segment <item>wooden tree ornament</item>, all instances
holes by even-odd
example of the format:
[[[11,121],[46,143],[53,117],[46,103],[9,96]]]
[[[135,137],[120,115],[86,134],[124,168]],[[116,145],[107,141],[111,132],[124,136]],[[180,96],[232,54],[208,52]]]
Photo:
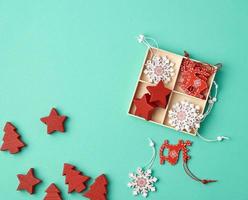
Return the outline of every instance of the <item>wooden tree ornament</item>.
[[[44,196],[44,200],[62,200],[61,194],[59,193],[61,193],[57,186],[53,183],[46,189],[46,193],[47,193],[45,197]]]
[[[85,183],[90,179],[90,177],[83,175],[84,174],[80,171],[75,169],[75,166],[66,163],[64,164],[63,175],[66,176],[65,183],[68,184],[68,193],[75,191],[79,193],[86,189]]]
[[[107,188],[108,182],[106,177],[103,173],[102,175],[98,176],[95,181],[90,187],[90,188],[83,196],[91,200],[106,200],[107,198]]]
[[[8,151],[12,154],[18,153],[25,145],[23,141],[21,139],[19,134],[16,130],[16,127],[12,124],[9,122],[7,122],[4,128],[4,132],[5,132],[3,139],[4,142],[3,143],[1,147],[1,151]]]

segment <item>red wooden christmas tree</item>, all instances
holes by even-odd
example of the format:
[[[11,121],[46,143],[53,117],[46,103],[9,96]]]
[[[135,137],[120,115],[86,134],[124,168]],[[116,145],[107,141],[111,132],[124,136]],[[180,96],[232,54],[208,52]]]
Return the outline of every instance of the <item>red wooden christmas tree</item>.
[[[68,184],[68,193],[75,191],[79,193],[86,189],[85,182],[87,182],[90,178],[90,177],[83,175],[83,173],[75,169],[75,166],[66,163],[64,164],[63,175],[66,176],[65,183]]]
[[[3,139],[4,142],[3,143],[1,147],[1,150],[4,151],[8,151],[12,154],[18,153],[21,149],[21,148],[25,146],[24,142],[20,139],[20,136],[16,130],[16,127],[12,124],[9,122],[7,122],[4,128],[4,132],[5,132]]]
[[[83,195],[86,197],[91,200],[106,200],[107,198],[107,186],[108,182],[106,177],[103,173],[102,175],[98,176],[95,181],[90,187],[90,189]]]
[[[62,200],[61,194],[60,194],[61,192],[60,191],[54,183],[53,183],[46,189],[46,193],[47,193],[45,197],[44,196],[44,200]]]

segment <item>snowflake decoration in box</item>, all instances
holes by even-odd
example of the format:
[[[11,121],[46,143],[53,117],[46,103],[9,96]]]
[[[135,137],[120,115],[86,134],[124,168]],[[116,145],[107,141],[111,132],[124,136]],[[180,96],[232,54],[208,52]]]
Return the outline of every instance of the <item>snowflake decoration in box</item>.
[[[149,80],[149,82],[153,83],[157,83],[162,80],[163,81],[166,83],[170,82],[172,77],[173,76],[175,75],[173,67],[174,67],[174,63],[173,63],[165,56],[153,56],[152,59],[147,61],[145,65],[146,66],[146,70],[145,68],[144,73],[148,76]]]
[[[193,104],[186,101],[181,101],[181,102],[174,104],[169,112],[169,124],[175,128],[177,130],[183,131],[185,130],[188,132],[192,131],[192,129],[195,130],[199,128],[202,117],[202,116],[200,113],[200,106],[196,105]]]
[[[132,181],[128,183],[128,187],[133,188],[133,195],[137,195],[141,194],[143,197],[147,197],[148,196],[148,192],[151,191],[153,192],[156,191],[154,184],[157,180],[157,178],[152,176],[151,177],[152,172],[151,169],[143,170],[139,167],[137,170],[137,173],[130,173],[129,176],[132,180]]]

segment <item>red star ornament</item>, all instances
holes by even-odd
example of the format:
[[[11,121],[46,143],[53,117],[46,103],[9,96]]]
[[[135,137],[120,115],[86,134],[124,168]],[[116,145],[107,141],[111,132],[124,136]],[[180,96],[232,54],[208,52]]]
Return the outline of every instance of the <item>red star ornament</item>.
[[[135,115],[139,116],[146,119],[146,120],[150,120],[155,107],[154,106],[153,104],[149,103],[150,101],[150,95],[148,94],[144,94],[141,99],[134,99],[134,103],[136,107]]]
[[[55,108],[52,108],[51,112],[50,112],[49,116],[41,118],[40,120],[47,125],[47,133],[50,134],[56,131],[63,132],[65,132],[64,125],[64,123],[67,118],[67,116],[60,116]]]
[[[19,180],[19,184],[17,190],[25,190],[31,194],[35,193],[34,192],[34,190],[35,186],[41,182],[41,180],[35,177],[34,173],[34,169],[32,168],[31,168],[26,175],[20,174],[17,175],[17,176]]]
[[[163,81],[160,81],[157,85],[153,86],[147,86],[147,90],[149,91],[151,96],[150,98],[150,102],[156,104],[156,106],[164,108],[167,106],[167,99],[168,97],[166,96],[170,95],[171,91],[171,90],[165,87]]]

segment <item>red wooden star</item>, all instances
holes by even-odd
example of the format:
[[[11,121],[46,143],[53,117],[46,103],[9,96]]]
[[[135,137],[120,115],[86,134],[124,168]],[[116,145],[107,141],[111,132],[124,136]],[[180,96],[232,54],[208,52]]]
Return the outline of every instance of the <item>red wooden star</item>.
[[[34,187],[41,182],[41,180],[35,177],[34,174],[34,170],[35,169],[31,168],[26,175],[20,174],[17,175],[17,176],[19,180],[19,184],[17,190],[25,190],[31,194],[35,193],[34,192]]]
[[[51,112],[50,112],[49,116],[41,118],[40,120],[47,125],[47,133],[50,134],[56,131],[64,132],[65,131],[64,128],[64,121],[66,120],[67,116],[60,116],[55,108],[52,108]]]
[[[151,96],[150,101],[151,103],[155,103],[156,105],[160,107],[165,108],[167,104],[167,97],[171,92],[171,90],[165,87],[163,81],[161,81],[155,86],[147,86],[147,90],[149,91]]]
[[[134,103],[136,107],[135,115],[139,116],[146,119],[146,120],[150,120],[152,115],[153,109],[154,111],[154,106],[148,102],[150,102],[150,95],[148,94],[144,94],[142,98],[140,99],[134,99]]]

